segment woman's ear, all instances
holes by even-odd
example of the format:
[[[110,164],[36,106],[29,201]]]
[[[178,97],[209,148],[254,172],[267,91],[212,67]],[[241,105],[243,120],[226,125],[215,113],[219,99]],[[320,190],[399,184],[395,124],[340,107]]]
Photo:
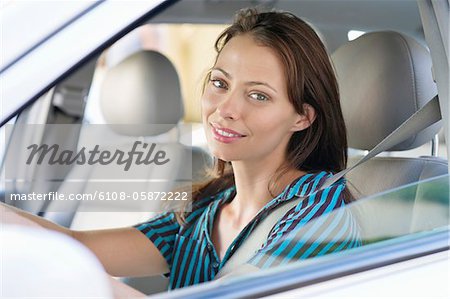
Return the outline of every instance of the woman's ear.
[[[316,116],[316,112],[315,110],[311,105],[304,103],[303,106],[304,114],[298,114],[296,123],[295,124],[293,128],[293,131],[301,131],[309,127],[315,120]]]

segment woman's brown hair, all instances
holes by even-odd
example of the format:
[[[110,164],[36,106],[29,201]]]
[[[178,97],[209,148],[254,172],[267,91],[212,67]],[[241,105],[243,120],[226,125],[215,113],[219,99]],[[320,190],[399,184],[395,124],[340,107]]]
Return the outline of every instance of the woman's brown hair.
[[[287,146],[287,160],[274,177],[273,183],[290,169],[294,168],[300,170],[309,172],[330,171],[334,173],[346,169],[347,159],[347,144],[346,129],[340,105],[338,86],[329,56],[322,42],[316,33],[308,24],[291,13],[285,12],[259,12],[254,9],[246,9],[238,12],[233,23],[222,32],[216,41],[215,48],[217,53],[216,61],[225,45],[234,37],[240,35],[249,35],[260,45],[273,49],[278,55],[285,69],[289,99],[298,114],[304,114],[304,103],[308,104],[315,109],[316,117],[312,124],[306,129],[293,134]],[[215,158],[214,166],[207,181],[193,186],[192,203],[199,199],[216,194],[234,185],[234,176],[230,163],[219,159]],[[347,203],[353,199],[347,187],[344,194]],[[176,215],[179,220],[184,221],[184,213],[180,212]],[[268,186],[269,192],[272,186]]]

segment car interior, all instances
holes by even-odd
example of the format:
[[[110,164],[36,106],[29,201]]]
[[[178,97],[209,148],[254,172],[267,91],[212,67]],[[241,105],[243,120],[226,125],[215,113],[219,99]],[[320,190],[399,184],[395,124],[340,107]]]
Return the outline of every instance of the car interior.
[[[90,126],[84,131],[95,136],[84,136],[82,127],[80,139],[84,137],[90,141],[104,140],[100,144],[114,148],[130,149],[137,135],[143,142],[158,144],[156,149],[162,150],[171,158],[171,162],[163,166],[132,168],[127,171],[127,180],[143,180],[143,182],[131,182],[127,187],[131,192],[150,191],[168,192],[184,182],[201,179],[201,171],[206,169],[211,157],[201,148],[190,146],[190,139],[184,145],[181,140],[186,131],[190,131],[189,124],[182,124],[183,108],[179,78],[173,65],[164,55],[152,50],[141,50],[133,54],[109,69],[105,75],[99,95],[101,111],[107,125],[94,125],[99,128],[93,134]],[[139,206],[133,201],[118,206],[111,201],[111,207],[106,207],[104,203],[97,203],[98,207],[88,202],[83,202],[74,209],[73,220],[66,216],[64,220],[74,229],[85,229],[91,227],[121,227],[134,224],[148,219],[149,213],[154,214],[161,209],[156,201],[151,207]],[[101,165],[89,167],[73,167],[67,181],[59,188],[65,188],[63,192],[88,193],[94,190],[113,190],[113,186],[107,183],[100,187],[99,179],[123,179],[123,167],[116,165]],[[62,214],[54,207],[49,207],[49,211],[54,216],[53,220],[62,221]],[[80,186],[69,182],[71,178],[88,178],[87,182]],[[155,180],[161,181],[155,186]]]
[[[326,45],[334,65],[339,85],[342,108],[348,131],[349,149],[349,166],[354,165],[365,154],[429,101],[438,94],[433,72],[432,61],[425,38],[416,1],[384,1],[381,6],[372,1],[339,1],[339,5],[325,1],[234,1],[224,5],[223,1],[194,1],[178,1],[166,10],[134,30],[88,62],[25,109],[6,128],[6,144],[2,162],[11,180],[6,180],[4,193],[17,193],[58,191],[65,193],[88,193],[100,188],[114,190],[114,183],[101,181],[123,179],[123,167],[117,165],[81,167],[34,165],[22,168],[17,166],[22,145],[36,143],[59,144],[75,151],[83,146],[100,141],[104,148],[130,148],[135,140],[150,143],[176,157],[167,167],[130,169],[125,179],[133,181],[129,186],[132,191],[155,190],[168,192],[187,183],[200,181],[207,177],[207,169],[213,164],[202,133],[198,96],[201,92],[201,76],[188,76],[192,66],[202,71],[210,67],[214,53],[213,46],[214,37],[229,23],[234,11],[257,2],[281,10],[286,10],[306,19],[316,30]],[[369,197],[397,188],[448,174],[448,162],[443,120],[420,132],[351,171],[346,177],[351,187],[352,193],[357,199]],[[89,202],[72,202],[70,206],[56,202],[18,201],[10,204],[22,209],[38,214],[64,226],[79,230],[130,226],[148,219],[157,214],[163,207],[132,202],[128,205],[118,205],[113,202],[99,206]],[[402,235],[448,224],[448,190],[439,204],[431,207],[420,205],[425,189],[414,187],[406,205],[390,200],[391,216],[402,215]],[[369,244],[383,224],[379,220],[386,212],[386,201],[371,201],[358,216],[366,219],[362,228]],[[167,278],[156,276],[149,278],[123,278],[125,282],[148,295],[166,290]],[[199,45],[209,44],[205,51],[195,51]],[[350,38],[349,32],[359,31],[360,37]],[[170,34],[169,38],[163,39],[160,34]],[[149,184],[151,180],[160,182],[156,185]],[[443,217],[433,217],[443,212]]]
[[[434,97],[437,93],[436,86],[432,76],[430,55],[424,46],[409,36],[393,31],[381,31],[366,34],[341,46],[332,55],[339,82],[343,112],[347,127],[350,147],[361,150],[370,150]],[[353,192],[359,199],[423,180],[448,174],[448,161],[431,153],[422,155],[418,157],[378,156],[367,161],[347,174],[347,179],[354,188]],[[435,211],[419,211],[414,209],[414,202],[423,198],[423,190],[417,187],[416,194],[411,194],[408,205],[397,205],[397,213],[405,221],[404,228],[422,227],[427,222],[433,222],[433,213],[440,214]],[[442,120],[392,148],[391,151],[404,151],[417,148],[432,140],[442,127]],[[379,201],[366,202],[363,229],[367,235],[374,235],[376,231],[380,232],[379,220],[385,212],[385,206]],[[349,165],[354,164],[362,158],[358,154],[349,157]],[[443,226],[446,222],[446,218],[440,220]],[[438,211],[446,208],[437,206]],[[395,206],[391,200],[391,209]],[[416,216],[413,221],[413,210]],[[372,239],[365,236],[366,241]]]

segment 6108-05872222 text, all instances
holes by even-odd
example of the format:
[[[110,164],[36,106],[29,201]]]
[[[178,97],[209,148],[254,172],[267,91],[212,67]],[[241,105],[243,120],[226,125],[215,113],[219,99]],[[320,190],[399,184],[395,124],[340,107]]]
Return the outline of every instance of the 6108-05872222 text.
[[[97,191],[89,193],[69,193],[69,194],[58,192],[36,193],[38,192],[22,193],[11,193],[9,197],[11,201],[44,201],[48,200],[67,201],[93,201],[97,200],[102,201],[122,201],[127,200],[142,201],[146,200],[177,201],[184,201],[188,199],[188,192],[157,192],[153,191],[149,192],[145,191],[139,192],[137,191],[133,192],[111,191]]]

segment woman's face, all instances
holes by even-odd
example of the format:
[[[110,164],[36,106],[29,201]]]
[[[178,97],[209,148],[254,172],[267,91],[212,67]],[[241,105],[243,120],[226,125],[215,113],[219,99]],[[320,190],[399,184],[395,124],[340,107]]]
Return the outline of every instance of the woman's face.
[[[292,134],[296,131],[306,128],[305,117],[297,114],[288,98],[286,78],[283,65],[274,51],[267,47],[258,45],[250,35],[239,35],[231,39],[224,47],[218,57],[217,62],[212,70],[202,98],[202,118],[209,147],[212,154],[225,161],[253,160],[278,161],[285,158],[285,150]]]

